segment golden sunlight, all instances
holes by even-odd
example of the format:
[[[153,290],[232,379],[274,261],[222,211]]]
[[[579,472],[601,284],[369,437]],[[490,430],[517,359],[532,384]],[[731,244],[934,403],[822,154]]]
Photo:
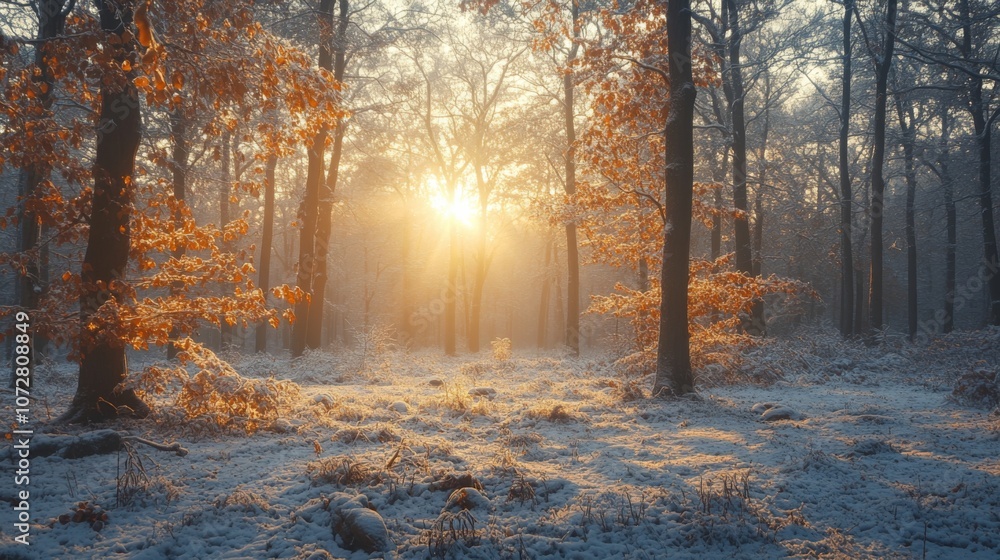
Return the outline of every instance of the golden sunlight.
[[[456,221],[466,227],[470,227],[476,223],[478,216],[478,210],[474,199],[466,194],[462,188],[456,188],[452,197],[447,193],[445,187],[433,188],[438,186],[437,182],[432,180],[432,184],[430,200],[431,207],[442,216]]]

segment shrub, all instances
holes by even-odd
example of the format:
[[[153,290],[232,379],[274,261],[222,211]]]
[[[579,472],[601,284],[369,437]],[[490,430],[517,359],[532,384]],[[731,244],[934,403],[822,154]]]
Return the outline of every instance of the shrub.
[[[492,356],[495,361],[502,362],[510,360],[512,356],[512,341],[508,338],[496,338],[491,342]]]
[[[250,434],[278,418],[281,407],[299,398],[300,392],[298,385],[290,381],[267,379],[251,379],[241,376],[227,363],[210,350],[186,337],[176,343],[181,352],[177,355],[182,365],[173,369],[157,366],[150,367],[128,381],[130,388],[147,393],[164,394],[178,383],[180,387],[174,404],[183,412],[186,420],[203,420],[220,428],[239,430]],[[191,377],[185,368],[188,363],[200,369]]]

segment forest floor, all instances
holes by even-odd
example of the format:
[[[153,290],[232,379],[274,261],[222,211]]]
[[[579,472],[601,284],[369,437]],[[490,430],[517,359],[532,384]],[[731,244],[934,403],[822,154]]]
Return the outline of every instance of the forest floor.
[[[1000,558],[1000,424],[987,377],[997,374],[1000,329],[949,337],[923,349],[899,343],[876,349],[841,342],[833,334],[813,333],[795,340],[771,340],[745,352],[732,371],[706,373],[743,382],[702,388],[699,400],[659,400],[634,394],[633,380],[621,378],[610,359],[557,357],[517,351],[505,362],[482,356],[446,358],[427,352],[369,357],[361,374],[358,353],[312,353],[297,361],[271,356],[228,357],[244,377],[290,379],[300,387],[293,407],[252,435],[214,430],[205,422],[178,422],[162,401],[162,413],[118,428],[156,441],[178,441],[191,452],[182,457],[138,445],[132,455],[122,452],[78,458],[38,457],[31,463],[31,545],[12,544],[13,515],[2,515],[0,558],[431,558],[949,558]],[[339,506],[360,493],[385,521],[391,553],[351,552],[331,528]],[[36,415],[56,417],[75,388],[75,371],[67,364],[51,364],[38,368]],[[98,532],[85,522],[60,523],[84,501],[102,507],[110,518]],[[952,396],[957,383],[983,399],[978,402]],[[14,485],[3,482],[0,499],[14,503]],[[13,478],[13,463],[3,459],[4,479]]]

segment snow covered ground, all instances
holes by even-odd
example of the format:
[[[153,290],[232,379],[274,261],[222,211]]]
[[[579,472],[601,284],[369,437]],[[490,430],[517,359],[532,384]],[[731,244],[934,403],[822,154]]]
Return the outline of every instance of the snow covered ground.
[[[958,377],[977,368],[996,371],[1000,331],[953,337],[928,349],[897,344],[880,350],[840,343],[833,335],[816,334],[794,341],[771,341],[746,353],[737,372],[709,372],[705,375],[781,380],[768,385],[739,384],[704,388],[700,400],[635,399],[607,359],[573,359],[518,352],[504,363],[481,357],[442,358],[432,353],[388,354],[359,375],[355,355],[310,354],[298,361],[265,356],[233,359],[242,376],[290,379],[301,385],[301,398],[279,420],[253,436],[215,433],[203,424],[181,425],[165,414],[121,428],[156,441],[178,441],[191,452],[186,457],[136,446],[144,471],[128,467],[124,452],[73,459],[36,458],[31,469],[31,546],[12,544],[12,504],[3,518],[0,558],[430,558],[990,558],[1000,558],[1000,418],[988,408],[957,401],[950,395]],[[345,503],[364,504],[385,520],[391,553],[351,552],[332,528]],[[75,387],[74,370],[62,364],[39,369],[37,414],[57,416]],[[99,532],[86,522],[64,522],[83,500],[109,513]],[[12,463],[4,459],[0,498],[13,504]],[[116,491],[134,490],[130,504],[116,506]],[[124,489],[118,480],[127,473],[134,478]]]

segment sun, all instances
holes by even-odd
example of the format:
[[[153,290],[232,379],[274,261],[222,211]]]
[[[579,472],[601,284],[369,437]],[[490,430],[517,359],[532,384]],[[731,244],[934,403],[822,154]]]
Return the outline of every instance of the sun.
[[[435,189],[430,198],[431,207],[442,216],[450,220],[453,219],[463,226],[470,227],[475,224],[478,216],[478,211],[474,200],[470,197],[465,195],[463,189],[455,189],[454,196],[449,196],[447,192],[443,189]]]

